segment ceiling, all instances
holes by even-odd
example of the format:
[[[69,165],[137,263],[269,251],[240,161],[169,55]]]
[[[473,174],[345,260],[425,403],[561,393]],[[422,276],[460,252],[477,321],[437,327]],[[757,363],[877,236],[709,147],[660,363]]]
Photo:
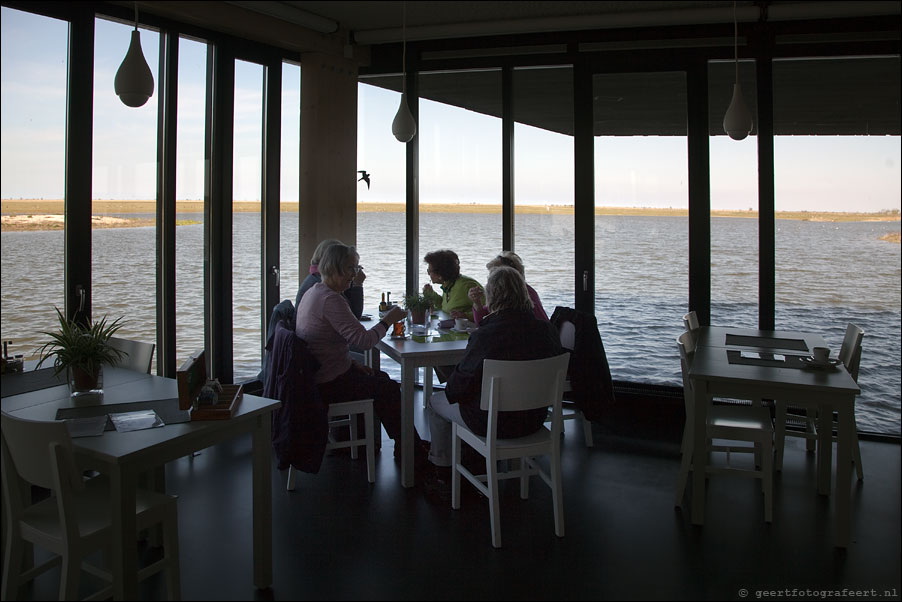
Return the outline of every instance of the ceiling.
[[[466,40],[481,51],[504,44],[504,39],[550,40],[561,32],[583,31],[582,36],[612,36],[624,41],[636,30],[652,36],[677,25],[690,32],[727,30],[707,44],[730,48],[734,3],[729,1],[604,1],[600,2],[494,1],[273,1],[183,2],[137,2],[141,10],[294,51],[328,53],[358,60],[364,68],[374,57],[397,57],[402,34],[428,52],[433,48],[452,48]],[[774,62],[775,134],[822,134],[837,135],[900,134],[900,68],[898,56],[886,59]],[[681,71],[662,73],[625,73],[594,76],[595,135],[686,135],[686,75]],[[562,133],[573,134],[572,69],[542,69],[515,73],[515,118],[519,122]],[[898,48],[901,1],[859,1],[852,2],[736,1],[736,19],[739,23],[768,22],[801,22],[805,20],[884,16]],[[457,71],[420,77],[420,97],[495,116],[501,116],[500,72]],[[732,92],[733,70],[731,64],[713,63],[709,69],[709,132],[722,133],[720,122]],[[745,100],[756,114],[754,67],[748,62],[740,72]],[[400,91],[400,76],[369,77],[361,81]]]

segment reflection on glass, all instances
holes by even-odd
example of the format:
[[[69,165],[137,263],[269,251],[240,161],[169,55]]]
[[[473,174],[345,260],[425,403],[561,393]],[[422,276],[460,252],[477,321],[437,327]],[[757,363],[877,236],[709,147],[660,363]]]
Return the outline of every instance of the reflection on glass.
[[[95,19],[93,152],[92,311],[95,320],[107,314],[112,319],[124,316],[124,325],[117,336],[149,343],[156,343],[155,244],[157,105],[157,92],[143,107],[133,108],[125,106],[114,93],[114,76],[130,44],[132,26],[100,19]],[[146,59],[157,82],[159,33],[142,29],[142,42]]]
[[[776,234],[776,328],[820,332],[834,351],[838,353],[847,324],[853,323],[865,330],[859,377],[862,393],[855,403],[858,429],[898,435],[900,426],[902,312],[900,308],[900,161],[899,115],[900,63],[898,56],[889,58],[800,60],[774,61],[774,82]],[[831,90],[870,90],[856,106],[835,106],[835,96],[824,90],[825,85]]]
[[[674,341],[679,332],[688,296],[688,209],[685,75],[681,72],[594,75],[593,82],[595,132],[595,225],[596,315],[614,380],[675,384],[679,382],[679,366],[661,359],[665,349],[672,351],[667,341]]]
[[[67,54],[68,26],[65,22],[2,7],[0,71],[0,119],[3,133],[0,154],[3,174],[0,180],[3,218],[0,280],[2,340],[12,342],[8,354],[31,357],[47,337],[40,332],[55,330],[58,323],[54,306],[64,309],[63,270],[64,241],[63,228],[63,197],[64,185]],[[36,258],[42,259],[41,270],[33,269]]]

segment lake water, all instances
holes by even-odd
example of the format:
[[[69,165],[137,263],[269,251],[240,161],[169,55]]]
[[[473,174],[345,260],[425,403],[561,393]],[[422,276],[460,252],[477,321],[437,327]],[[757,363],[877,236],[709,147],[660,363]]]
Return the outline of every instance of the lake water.
[[[899,435],[902,397],[902,333],[900,244],[879,240],[883,234],[899,231],[899,221],[837,223],[778,220],[776,236],[777,328],[821,332],[835,353],[839,349],[847,322],[854,322],[866,331],[859,380],[862,390],[857,407],[859,429]],[[667,217],[597,216],[596,221],[596,314],[614,380],[681,385],[676,339],[682,328],[682,315],[688,310],[688,219]],[[54,328],[53,304],[62,307],[63,232],[2,232],[2,338],[13,340],[14,352],[29,354],[47,338],[37,333]],[[155,341],[155,257],[153,228],[93,230],[94,315],[128,316],[122,336]],[[712,324],[757,327],[757,220],[715,217],[712,221]],[[573,306],[573,217],[529,214],[516,216],[516,249],[525,261],[527,281],[537,290],[549,315],[556,305]],[[235,215],[233,242],[235,379],[256,375],[260,364],[260,215],[240,212]],[[501,248],[501,215],[421,213],[420,255],[439,248],[453,248],[461,256],[462,272],[484,283],[486,262]],[[399,300],[404,288],[404,215],[399,213],[358,213],[358,245],[367,278],[365,286],[367,306],[375,308],[383,291],[392,291],[392,299]],[[203,226],[188,225],[177,228],[177,332],[179,360],[203,346]],[[298,268],[297,213],[285,213],[282,222],[281,297],[293,300],[300,280],[307,272],[307,258]],[[180,214],[179,219],[204,219],[202,215]],[[420,283],[426,283],[425,264],[420,264]],[[398,378],[393,361],[382,362]]]

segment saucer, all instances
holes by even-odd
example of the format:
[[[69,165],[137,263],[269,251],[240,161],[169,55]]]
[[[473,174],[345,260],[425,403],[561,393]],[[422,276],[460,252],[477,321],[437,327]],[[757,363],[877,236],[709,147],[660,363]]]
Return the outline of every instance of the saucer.
[[[394,335],[390,335],[390,340],[405,340],[409,338],[409,336],[407,335],[402,335],[398,336]]]
[[[475,327],[471,327],[464,329],[457,329],[456,327],[452,327],[450,330],[455,333],[462,334],[467,334],[471,333],[477,329]]]

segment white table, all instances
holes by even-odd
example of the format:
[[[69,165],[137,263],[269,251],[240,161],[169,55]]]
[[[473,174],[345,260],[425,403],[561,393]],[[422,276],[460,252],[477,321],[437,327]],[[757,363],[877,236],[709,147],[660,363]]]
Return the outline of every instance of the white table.
[[[252,434],[253,556],[254,583],[259,588],[269,588],[272,584],[271,414],[281,402],[244,394],[233,418],[226,420],[199,421],[167,425],[163,427],[123,433],[108,430],[102,436],[73,439],[76,456],[81,464],[108,475],[111,481],[113,538],[111,559],[114,579],[114,600],[137,598],[135,541],[137,537],[134,509],[137,475],[215,444],[248,433]],[[104,368],[104,404],[127,398],[137,402],[177,403],[177,385],[175,380],[114,368]],[[58,409],[72,406],[67,385],[2,398],[2,409],[19,417],[37,420],[54,420]],[[182,497],[178,503],[191,503],[190,499]]]
[[[818,493],[829,496],[831,487],[832,443],[832,412],[837,412],[839,419],[837,451],[834,537],[836,546],[847,547],[850,539],[850,511],[852,455],[851,451],[855,397],[860,393],[859,387],[842,365],[832,370],[809,370],[772,366],[729,363],[728,356],[729,349],[750,349],[782,353],[786,355],[807,355],[802,351],[782,349],[779,344],[745,347],[720,343],[721,335],[736,334],[767,339],[805,340],[823,345],[822,337],[806,333],[765,331],[713,327],[699,331],[699,341],[706,344],[697,346],[689,375],[694,384],[695,393],[694,458],[703,458],[706,447],[706,424],[707,400],[714,396],[747,399],[774,399],[779,403],[793,400],[815,404],[819,409],[817,471]],[[704,521],[705,471],[696,469],[693,473],[692,524],[702,525]]]
[[[378,342],[370,357],[370,364],[377,370],[379,365],[379,350],[401,365],[401,404],[402,486],[411,488],[414,484],[414,442],[415,438],[414,409],[414,382],[418,367],[430,369],[435,366],[456,365],[465,355],[467,339],[437,342],[418,342],[412,339],[394,340],[387,336]]]

